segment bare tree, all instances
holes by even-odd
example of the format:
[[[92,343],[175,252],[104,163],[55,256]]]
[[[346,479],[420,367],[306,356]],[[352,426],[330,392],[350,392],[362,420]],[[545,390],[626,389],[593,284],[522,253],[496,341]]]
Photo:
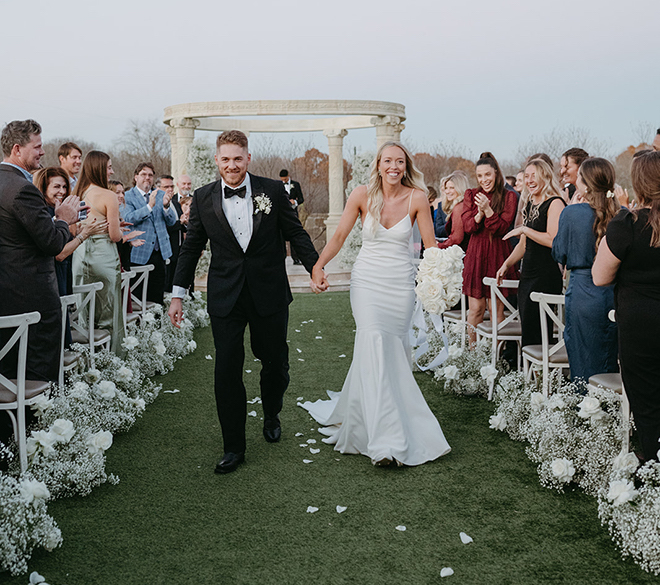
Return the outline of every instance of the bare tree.
[[[115,172],[119,179],[127,183],[132,181],[135,167],[141,162],[151,162],[155,167],[156,175],[169,173],[171,165],[169,137],[163,123],[155,119],[149,120],[131,120],[126,128],[114,143],[110,154]]]

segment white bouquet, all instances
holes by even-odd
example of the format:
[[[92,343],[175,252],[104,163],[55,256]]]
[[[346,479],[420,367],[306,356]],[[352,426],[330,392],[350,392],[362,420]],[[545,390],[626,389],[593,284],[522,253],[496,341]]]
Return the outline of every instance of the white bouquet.
[[[428,313],[438,315],[457,304],[461,297],[463,277],[462,276],[464,251],[458,246],[452,246],[447,249],[430,248],[425,250],[423,258],[419,266],[415,291],[424,308]]]

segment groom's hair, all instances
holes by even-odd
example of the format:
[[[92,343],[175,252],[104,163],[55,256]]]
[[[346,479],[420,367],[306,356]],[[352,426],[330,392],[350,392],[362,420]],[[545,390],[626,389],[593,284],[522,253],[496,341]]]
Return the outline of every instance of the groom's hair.
[[[237,130],[229,130],[231,131],[226,131],[219,135],[216,142],[216,148],[219,149],[222,145],[227,144],[233,144],[246,149],[248,148],[248,139],[246,135],[242,132]]]

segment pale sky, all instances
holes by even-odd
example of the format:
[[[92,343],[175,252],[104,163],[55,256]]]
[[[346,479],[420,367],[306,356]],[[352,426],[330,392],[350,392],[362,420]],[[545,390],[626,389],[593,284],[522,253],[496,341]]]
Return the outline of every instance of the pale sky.
[[[336,0],[316,3],[308,0],[172,1],[115,0],[105,3],[77,0],[13,2],[2,1],[0,123],[33,117],[44,126],[44,139],[71,136],[108,146],[121,134],[129,119],[162,119],[164,107],[184,102],[277,99],[371,99],[404,103],[407,116],[402,140],[421,150],[440,143],[460,145],[471,157],[488,149],[504,160],[515,155],[517,147],[556,128],[580,127],[618,152],[639,139],[637,126],[660,127],[660,1],[555,0],[541,3],[528,0],[406,0]],[[347,148],[373,149],[375,130],[350,132],[345,142]],[[317,145],[326,150],[325,138],[318,134]],[[287,134],[284,139],[306,139],[305,135]]]

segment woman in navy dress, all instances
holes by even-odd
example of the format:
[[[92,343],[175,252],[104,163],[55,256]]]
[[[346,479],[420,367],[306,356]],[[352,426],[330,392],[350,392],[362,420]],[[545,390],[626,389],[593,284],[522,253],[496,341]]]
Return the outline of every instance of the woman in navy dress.
[[[569,360],[572,381],[582,380],[586,382],[594,374],[618,372],[617,327],[608,317],[609,311],[614,309],[614,286],[596,287],[592,279],[591,269],[598,247],[605,233],[608,223],[616,214],[620,207],[613,193],[615,182],[615,170],[610,162],[602,158],[588,158],[582,164],[578,173],[575,193],[578,203],[565,208],[560,217],[558,231],[552,246],[552,257],[570,271],[569,285],[566,294],[566,323],[564,338]]]

